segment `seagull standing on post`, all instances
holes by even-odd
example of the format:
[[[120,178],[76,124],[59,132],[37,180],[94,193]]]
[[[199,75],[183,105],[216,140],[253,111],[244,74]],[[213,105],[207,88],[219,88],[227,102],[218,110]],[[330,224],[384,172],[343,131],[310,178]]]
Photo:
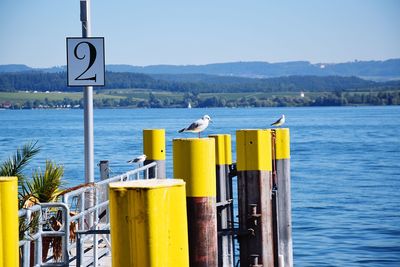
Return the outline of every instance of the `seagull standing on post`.
[[[198,137],[200,138],[200,133],[206,129],[208,126],[210,121],[211,123],[212,121],[210,117],[211,116],[205,115],[202,118],[197,120],[191,124],[189,126],[178,131],[179,133],[186,132],[198,133]]]
[[[278,127],[284,124],[285,122],[285,115],[282,115],[277,121],[271,124],[271,126],[274,126]]]

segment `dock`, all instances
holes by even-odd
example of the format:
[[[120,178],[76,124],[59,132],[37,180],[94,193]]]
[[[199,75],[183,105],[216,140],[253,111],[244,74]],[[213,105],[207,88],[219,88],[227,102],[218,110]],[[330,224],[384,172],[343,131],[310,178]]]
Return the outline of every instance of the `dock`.
[[[80,185],[65,192],[59,202],[38,204],[17,211],[20,221],[31,222],[34,218],[40,222],[34,232],[28,228],[18,243],[17,251],[21,251],[20,266],[113,266],[181,266],[212,266],[229,267],[238,266],[237,258],[242,266],[293,267],[293,258],[291,228],[290,167],[290,136],[288,128],[262,130],[254,129],[237,130],[236,134],[237,162],[232,162],[231,135],[221,134],[203,138],[181,138],[173,140],[173,161],[174,179],[165,179],[165,132],[161,129],[147,129],[143,131],[143,150],[147,155],[143,165],[120,175],[109,177],[107,161],[100,161],[101,178],[99,182]],[[233,195],[233,179],[238,187],[238,196]],[[233,199],[238,199],[238,207],[233,207]],[[233,213],[238,213],[239,221],[233,219]],[[235,248],[233,240],[238,239],[239,246]],[[0,189],[6,185],[0,184]]]

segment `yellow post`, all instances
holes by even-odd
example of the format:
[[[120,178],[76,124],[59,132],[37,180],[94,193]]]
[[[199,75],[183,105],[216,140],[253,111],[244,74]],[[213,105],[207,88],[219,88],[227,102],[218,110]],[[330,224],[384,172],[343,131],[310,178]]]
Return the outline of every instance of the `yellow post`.
[[[285,159],[290,159],[290,133],[289,128],[276,128],[278,129],[274,129],[276,136],[275,143],[276,141],[275,147],[276,145],[276,154],[275,158],[278,160]]]
[[[186,139],[173,139],[173,155],[174,177],[185,180],[187,193],[187,207],[189,240],[189,246],[190,266],[192,267],[203,266],[218,267],[217,237],[216,202],[216,183],[215,160],[215,142],[213,138],[188,138]]]
[[[233,214],[233,201],[232,203],[233,196],[232,183],[229,175],[232,162],[231,139],[231,135],[227,134],[218,134],[214,135],[209,135],[209,137],[214,138],[215,142],[216,166],[217,192],[217,202],[223,203],[225,204],[217,206],[217,227],[218,231],[229,230],[233,230],[234,226],[233,223],[234,219]],[[233,235],[218,235],[218,266],[225,267],[234,265],[234,256]]]
[[[216,134],[214,135],[209,135],[210,138],[214,138],[215,139],[215,143],[216,165],[228,165],[232,164],[232,160],[231,141],[231,135],[227,134]]]
[[[19,256],[18,211],[18,181],[17,177],[0,177],[0,267],[19,266]]]
[[[290,163],[290,132],[288,128],[278,128],[273,130],[275,133],[275,149],[275,160],[274,164],[276,171],[277,201],[278,210],[277,214],[278,230],[278,250],[280,266],[284,266],[293,267],[293,256],[292,233],[291,206],[291,186]]]
[[[271,130],[237,130],[237,171],[252,170],[272,170],[272,166],[270,150],[271,146]]]
[[[185,184],[182,180],[174,179],[153,179],[149,180],[141,180],[111,183],[109,188],[110,200],[110,216],[112,251],[112,265],[128,267],[132,266],[149,266],[153,267],[160,266],[189,266],[189,260],[187,226],[185,192]]]
[[[272,193],[272,164],[271,141],[271,130],[237,130],[236,135],[237,153],[238,189],[239,231],[243,233],[249,232],[249,234],[239,236],[240,252],[240,260],[241,266],[251,266],[259,264],[266,267],[273,267],[275,261],[272,216],[273,212]]]
[[[165,129],[143,129],[143,149],[145,156],[146,154],[146,159],[145,164],[147,164],[156,161],[157,163],[157,178],[166,178],[166,167],[165,163],[166,155]],[[155,177],[154,173],[149,173],[150,177],[151,178]]]

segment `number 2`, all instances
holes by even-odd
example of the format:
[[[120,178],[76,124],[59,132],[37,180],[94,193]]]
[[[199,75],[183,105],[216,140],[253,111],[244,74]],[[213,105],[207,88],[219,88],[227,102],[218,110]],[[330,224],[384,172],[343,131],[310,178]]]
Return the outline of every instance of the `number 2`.
[[[76,45],[74,51],[74,55],[77,59],[81,60],[85,59],[86,55],[85,54],[81,57],[80,58],[77,52],[78,47],[82,44],[87,44],[89,48],[89,63],[85,71],[83,71],[80,75],[75,78],[75,80],[79,81],[80,80],[94,80],[96,83],[96,73],[94,76],[85,78],[81,78],[92,66],[94,63],[96,59],[97,53],[96,49],[94,45],[88,42],[84,41],[82,41]]]

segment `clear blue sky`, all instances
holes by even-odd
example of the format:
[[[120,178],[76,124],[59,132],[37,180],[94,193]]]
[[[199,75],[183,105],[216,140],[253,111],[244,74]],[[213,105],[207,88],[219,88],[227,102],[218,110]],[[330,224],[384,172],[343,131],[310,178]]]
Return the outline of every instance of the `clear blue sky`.
[[[315,63],[344,62],[356,60],[383,60],[391,58],[400,58],[400,0],[336,0],[332,1],[314,0],[272,0],[203,0],[199,1],[177,0],[115,0],[91,0],[92,36],[105,36],[106,48],[106,64],[150,65],[155,64],[203,64],[219,62],[246,61],[259,61],[278,62],[300,60],[306,60]],[[81,37],[81,27],[79,15],[79,0],[0,0],[0,64],[26,64],[33,67],[47,67],[66,64],[66,52],[65,37]]]

